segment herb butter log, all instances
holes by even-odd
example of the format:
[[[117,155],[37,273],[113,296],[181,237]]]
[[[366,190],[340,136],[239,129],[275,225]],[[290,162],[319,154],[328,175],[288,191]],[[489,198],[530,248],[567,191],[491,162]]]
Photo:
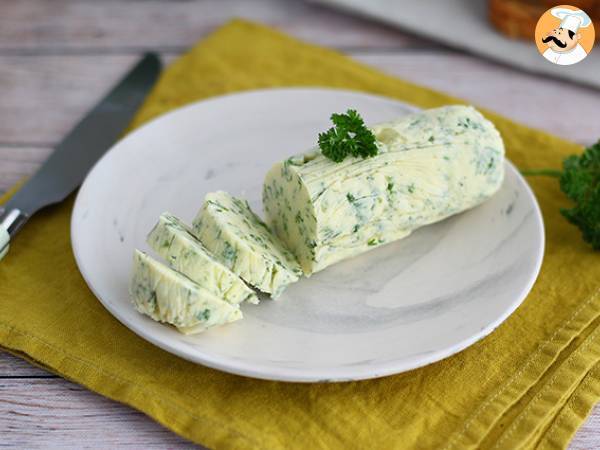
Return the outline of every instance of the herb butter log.
[[[147,240],[150,246],[162,257],[167,261],[170,267],[182,273],[200,285],[231,304],[238,304],[244,301],[256,304],[258,299],[254,291],[247,286],[241,279],[228,268],[218,261],[214,257],[193,234],[191,229],[178,218],[168,213],[163,213],[155,226],[149,234]]]
[[[134,256],[133,274],[130,286],[130,297],[138,311],[149,316],[156,321],[164,322],[174,325],[184,334],[198,333],[210,327],[225,324],[241,319],[242,315],[238,305],[233,305],[221,299],[180,273],[153,259],[140,251],[136,250]]]
[[[262,220],[252,212],[247,202],[240,200],[222,191],[207,194],[202,210],[193,221],[193,231],[200,241],[225,265],[251,285],[275,298],[291,283],[296,282],[303,273],[294,257],[271,232]]]
[[[357,255],[367,250],[409,235],[416,228],[436,222],[482,203],[496,192],[502,183],[504,150],[502,139],[494,126],[472,107],[448,106],[405,116],[395,121],[377,125],[371,128],[379,151],[377,155],[366,159],[351,157],[338,164],[327,158],[318,149],[308,154],[296,156],[275,165],[266,176],[263,188],[263,203],[268,225],[297,257],[305,274],[309,275],[343,259]]]

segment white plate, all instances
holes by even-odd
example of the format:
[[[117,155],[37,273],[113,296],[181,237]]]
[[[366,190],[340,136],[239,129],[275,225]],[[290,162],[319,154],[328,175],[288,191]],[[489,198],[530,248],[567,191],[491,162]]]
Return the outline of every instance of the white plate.
[[[192,104],[163,116],[142,127],[114,146],[91,171],[79,193],[72,216],[72,243],[78,266],[91,289],[114,316],[143,338],[168,351],[195,362],[232,373],[266,379],[309,382],[367,379],[401,372],[440,360],[465,348],[492,331],[514,311],[528,293],[541,267],[544,239],[541,214],[531,190],[510,163],[506,164],[506,179],[500,191],[485,204],[437,224],[422,228],[411,236],[333,266],[291,286],[278,301],[264,300],[259,306],[243,305],[244,320],[194,336],[185,336],[136,312],[127,298],[133,248],[149,250],[144,238],[162,212],[167,210],[190,222],[200,207],[205,193],[220,189],[247,198],[256,212],[261,213],[260,193],[264,175],[274,162],[313,147],[318,133],[329,127],[329,114],[355,107],[369,124],[391,119],[415,110],[408,105],[385,98],[348,91],[317,89],[275,89],[234,94]]]

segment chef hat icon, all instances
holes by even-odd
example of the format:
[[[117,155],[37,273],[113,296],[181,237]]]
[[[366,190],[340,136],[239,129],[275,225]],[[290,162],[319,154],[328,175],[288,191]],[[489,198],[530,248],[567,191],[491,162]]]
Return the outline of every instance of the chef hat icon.
[[[566,29],[571,31],[575,33],[581,28],[587,28],[591,23],[591,19],[584,11],[580,10],[573,10],[565,8],[553,8],[550,13],[561,20],[560,28]]]

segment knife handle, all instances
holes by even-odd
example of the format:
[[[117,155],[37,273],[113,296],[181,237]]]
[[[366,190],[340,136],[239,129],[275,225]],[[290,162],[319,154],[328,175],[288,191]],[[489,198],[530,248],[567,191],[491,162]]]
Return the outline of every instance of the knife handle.
[[[0,260],[5,256],[8,251],[9,248],[10,236],[8,232],[4,226],[0,224]]]
[[[28,218],[27,216],[18,209],[4,210],[0,209],[0,260],[5,256],[9,249],[10,237],[15,235],[18,230],[24,225]]]

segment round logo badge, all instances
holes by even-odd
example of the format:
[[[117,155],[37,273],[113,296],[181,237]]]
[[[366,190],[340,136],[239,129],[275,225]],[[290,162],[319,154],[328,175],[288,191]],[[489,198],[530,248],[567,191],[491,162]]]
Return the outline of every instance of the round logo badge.
[[[568,5],[560,5],[547,10],[538,20],[535,31],[535,41],[540,54],[551,63],[559,65],[570,65],[580,62],[591,52],[595,38],[595,31],[592,21],[586,12],[576,7]]]

